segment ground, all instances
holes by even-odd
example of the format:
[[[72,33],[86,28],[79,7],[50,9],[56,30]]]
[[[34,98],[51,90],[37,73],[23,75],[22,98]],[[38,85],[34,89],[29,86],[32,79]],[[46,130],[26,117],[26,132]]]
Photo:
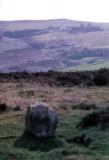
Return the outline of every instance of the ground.
[[[74,107],[81,103],[93,103],[100,107],[108,106],[109,102],[109,87],[84,87],[86,88],[80,87],[60,87],[44,85],[33,82],[34,83],[27,83],[22,81],[22,83],[18,82],[6,83],[0,83],[0,103],[5,102],[9,107],[13,107],[20,106],[22,110],[16,111],[11,110],[0,114],[0,160],[42,160],[42,159],[47,160],[60,160],[58,159],[67,160],[109,160],[109,128],[101,129],[100,126],[90,127],[85,129],[77,127],[77,126],[81,119],[83,117],[87,114],[94,111],[92,110],[79,109],[78,107]],[[21,148],[15,147],[15,143],[17,139],[21,136],[24,130],[24,124],[26,109],[28,105],[37,101],[45,102],[53,106],[57,113],[59,117],[59,122],[56,134],[56,138],[64,144],[58,148],[54,148],[48,151],[49,152],[43,151],[34,151],[27,148]],[[77,143],[71,142],[74,137],[83,135],[84,134],[92,140],[91,144],[87,146]]]

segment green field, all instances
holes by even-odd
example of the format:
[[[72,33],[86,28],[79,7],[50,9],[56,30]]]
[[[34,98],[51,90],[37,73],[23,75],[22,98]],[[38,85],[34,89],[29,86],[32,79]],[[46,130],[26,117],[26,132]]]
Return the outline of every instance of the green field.
[[[103,62],[92,64],[81,65],[76,67],[70,67],[64,70],[65,71],[85,71],[98,70],[102,68],[109,68],[109,61],[105,61]]]

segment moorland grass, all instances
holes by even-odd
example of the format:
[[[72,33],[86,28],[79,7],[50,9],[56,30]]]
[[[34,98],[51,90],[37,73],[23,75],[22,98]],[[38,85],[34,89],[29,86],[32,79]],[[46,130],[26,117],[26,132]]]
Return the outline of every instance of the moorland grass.
[[[78,159],[85,160],[96,160],[97,158],[100,160],[105,160],[109,159],[109,138],[108,134],[109,132],[109,128],[102,130],[99,126],[95,126],[83,129],[84,128],[77,127],[77,125],[81,120],[81,113],[86,111],[80,110],[79,114],[73,111],[73,108],[71,112],[67,114],[63,114],[59,116],[59,123],[56,134],[56,138],[54,139],[45,140],[45,142],[41,143],[35,143],[34,139],[30,139],[26,134],[26,136],[22,135],[22,134],[24,130],[24,119],[25,111],[21,111],[13,112],[12,111],[2,114],[0,114],[0,160],[31,160],[29,159],[36,160],[43,160],[41,159],[48,160],[57,160],[61,159],[64,160],[71,159],[71,157],[76,157],[75,159],[80,160]],[[72,139],[78,136],[82,136],[80,135],[84,134],[92,139],[92,141],[89,146],[85,147],[84,145],[78,143],[72,142],[69,143],[68,139]],[[9,135],[12,136],[16,136],[14,137],[10,137],[9,139]],[[15,146],[16,141],[18,146]],[[38,144],[40,144],[40,147],[38,148]],[[20,143],[18,143],[18,142],[20,138]],[[22,144],[24,145],[22,148]],[[3,139],[1,138],[6,137]],[[28,139],[28,144],[27,142]]]

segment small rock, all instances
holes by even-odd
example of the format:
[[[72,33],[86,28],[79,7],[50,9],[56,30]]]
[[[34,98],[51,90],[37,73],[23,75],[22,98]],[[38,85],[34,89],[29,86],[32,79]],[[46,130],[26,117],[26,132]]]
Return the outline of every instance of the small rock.
[[[33,136],[37,138],[43,138],[54,137],[55,135],[56,130],[58,121],[58,118],[56,112],[51,107],[44,103],[36,102],[35,104],[28,107],[27,109],[25,121],[25,133],[28,133]]]

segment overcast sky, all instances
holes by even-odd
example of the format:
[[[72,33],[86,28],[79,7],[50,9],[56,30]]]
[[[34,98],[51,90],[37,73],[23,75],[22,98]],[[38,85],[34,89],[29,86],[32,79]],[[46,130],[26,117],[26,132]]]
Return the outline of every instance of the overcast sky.
[[[45,19],[54,19],[65,18],[75,20],[89,21],[100,22],[109,22],[109,0],[0,0],[0,20],[31,20],[36,19],[34,20]]]

